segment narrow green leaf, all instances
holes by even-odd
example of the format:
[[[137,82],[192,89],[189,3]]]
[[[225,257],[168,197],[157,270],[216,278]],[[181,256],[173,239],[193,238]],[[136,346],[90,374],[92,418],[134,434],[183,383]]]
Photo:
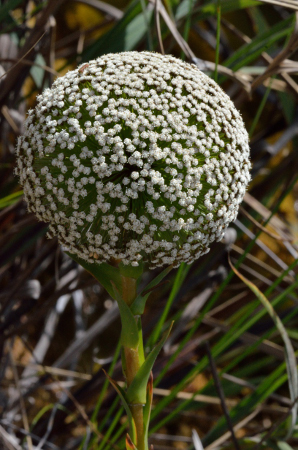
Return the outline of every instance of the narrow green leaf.
[[[150,294],[154,287],[160,283],[169,273],[172,270],[173,266],[171,265],[165,269],[147,285],[137,297],[134,301],[131,307],[132,312],[136,315],[140,315],[143,314],[145,307],[146,302]]]
[[[263,12],[262,8],[260,8],[256,6],[257,7],[251,7],[248,11],[249,14],[252,19],[254,24],[254,28],[256,29],[258,33],[260,32],[267,31],[270,27],[267,20],[266,15],[266,13],[263,14]]]
[[[161,334],[162,328],[166,320],[169,313],[171,307],[191,267],[192,266],[185,263],[182,263],[179,268],[176,274],[172,289],[169,296],[166,304],[159,319],[157,324],[154,329],[150,337],[150,345],[154,345],[159,338]]]
[[[106,376],[118,394],[121,399],[123,405],[125,409],[128,419],[130,431],[133,441],[137,440],[136,439],[136,428],[134,420],[130,409],[128,403],[126,394],[123,389],[119,386],[115,380],[114,380],[103,370]]]
[[[93,446],[87,447],[94,450],[112,450],[112,448],[110,444],[114,437],[118,433],[120,420],[124,412],[124,408],[122,406],[118,407],[118,408],[114,413],[114,414],[110,416],[109,421],[109,426],[107,430],[105,431],[104,436],[99,445],[98,447],[97,443],[98,445],[98,439],[94,440],[94,442]],[[125,431],[126,427],[126,423],[122,427],[122,432]],[[118,403],[118,398],[116,398],[116,399]],[[85,446],[84,450],[87,448]],[[104,416],[104,420],[106,419]]]
[[[67,410],[63,405],[51,403],[49,404],[44,406],[36,415],[32,420],[31,424],[30,425],[30,429],[31,431],[34,427],[43,416],[44,414],[50,410],[54,409],[55,407],[59,410],[66,412]]]
[[[138,347],[139,361],[140,366],[144,363],[145,359],[144,352],[143,337],[142,326],[141,317],[139,316],[137,320],[137,324],[139,337],[139,343]]]
[[[125,347],[136,349],[139,344],[139,335],[138,326],[136,322],[135,318],[129,307],[122,298],[120,293],[112,280],[111,283],[114,289],[114,296],[118,304],[119,309],[120,313],[122,327],[121,334],[121,344]]]
[[[163,338],[149,354],[143,364],[138,371],[127,391],[127,396],[129,403],[146,403],[146,397],[147,385],[150,374],[154,363],[168,336],[171,330],[173,323],[172,323],[169,329]]]
[[[167,372],[168,369],[184,347],[189,341],[200,325],[207,312],[211,309],[222,293],[234,275],[234,273],[231,269],[228,275],[214,293],[200,313],[194,323],[191,329],[188,331],[179,344],[177,349],[171,356],[155,382],[157,386]],[[239,332],[235,326],[230,330],[233,337],[232,343],[233,342],[245,331],[262,317],[262,310],[259,314],[255,314],[253,318],[247,316],[244,320],[245,325],[242,328]],[[278,210],[282,202],[291,191],[298,180],[298,175],[282,194],[274,206],[269,217],[266,220],[263,226],[267,225]],[[204,370],[207,358],[203,364],[199,363],[193,370],[186,379],[177,384],[172,391],[173,395],[183,389],[192,377],[201,370]],[[272,292],[297,264],[298,260],[295,260],[273,283],[268,289],[267,295]],[[246,247],[244,252],[237,261],[236,266],[239,267],[254,246],[262,231],[260,230]],[[155,417],[168,405],[171,400],[170,396],[166,396],[160,401],[152,413]],[[279,296],[274,300],[277,304],[281,301],[283,297],[291,292],[296,288],[296,282],[294,285],[290,286]],[[220,342],[222,347],[217,349],[216,355],[218,355],[231,344],[226,338],[226,334]]]
[[[116,299],[114,289],[111,282],[112,281],[121,293],[121,277],[119,269],[110,265],[106,263],[99,264],[95,263],[91,264],[75,255],[67,251],[65,253],[69,255],[73,259],[92,275],[106,290],[113,299]]]
[[[97,399],[96,405],[92,414],[91,419],[92,423],[96,424],[98,414],[106,393],[107,392],[108,384],[108,380],[105,380],[105,382],[101,389],[101,391]],[[120,339],[117,345],[117,346],[117,347],[114,353],[113,359],[107,372],[109,376],[111,376],[113,372],[119,356],[121,350],[121,346]]]
[[[291,433],[296,423],[297,413],[297,404],[296,400],[298,396],[298,376],[296,358],[294,350],[291,341],[283,324],[281,320],[275,311],[271,304],[262,292],[250,281],[246,278],[234,267],[229,259],[230,266],[234,272],[251,290],[256,296],[262,304],[274,322],[283,340],[285,347],[285,357],[288,376],[288,380],[290,395],[292,402],[295,402],[295,404],[292,409],[292,429],[288,432]]]
[[[288,18],[279,22],[268,30],[260,34],[255,37],[248,43],[242,46],[231,55],[223,64],[228,67],[233,68],[233,70],[237,70],[243,66],[248,64],[257,58],[263,52],[267,50],[276,42],[280,39],[292,33],[294,26],[293,17]]]
[[[215,359],[235,342],[246,331],[259,321],[266,313],[265,309],[260,310],[259,312],[255,313],[257,306],[254,301],[251,308],[244,316],[239,323],[235,324],[212,348],[212,354]],[[175,397],[194,377],[207,367],[208,363],[208,357],[203,357],[185,377],[172,389],[170,394],[159,401],[152,413],[154,419]],[[151,431],[153,432],[157,430],[162,426],[170,421],[173,417],[177,416],[178,412],[191,402],[191,400],[184,400],[179,406],[155,425]],[[273,300],[274,306],[279,304],[282,300],[288,297],[298,286],[298,281],[287,288]],[[274,290],[285,276],[297,265],[297,260],[267,289],[267,295]],[[226,427],[226,422],[224,417],[223,424],[219,423],[210,442],[222,435]],[[225,373],[232,369],[234,364],[240,364],[243,358],[235,358],[225,369]],[[170,359],[170,361],[177,356],[183,347],[182,344],[189,341],[190,337],[186,336],[180,346]],[[280,385],[285,381],[279,371],[276,377]],[[269,385],[272,393],[275,387],[273,379],[270,377]],[[202,315],[204,316],[211,307],[212,303],[210,300]],[[242,418],[248,412],[247,405],[244,405]],[[249,351],[244,351],[242,354],[245,359],[250,353]],[[155,383],[157,384],[163,378],[159,376]],[[164,374],[168,367],[166,366],[161,373]],[[224,279],[222,286],[227,282]],[[255,344],[250,348],[256,348]],[[235,273],[231,270],[230,275]],[[260,343],[263,339],[263,338],[260,339]]]
[[[255,128],[257,125],[266,103],[271,90],[271,88],[272,82],[274,77],[272,77],[268,86],[265,92],[262,97],[262,101],[260,103],[255,115],[251,126],[249,132],[249,137],[251,137],[253,135]]]
[[[2,209],[15,203],[20,199],[23,194],[23,190],[21,190],[6,196],[0,199],[0,209]]]
[[[276,448],[279,450],[294,450],[293,447],[292,447],[287,443],[282,441],[278,441],[276,444]]]
[[[153,375],[151,370],[147,386],[147,390],[146,403],[144,407],[143,414],[144,428],[145,440],[146,446],[148,442],[148,436],[150,419],[153,397]],[[148,450],[148,448],[144,449]]]
[[[261,5],[260,1],[252,0],[226,0],[222,2],[222,13],[225,13],[254,6]],[[212,16],[216,16],[217,0],[213,0],[193,9],[192,17],[198,18],[202,20]],[[175,16],[176,20],[179,20],[187,16],[189,7],[189,0],[182,1],[177,9]]]
[[[285,373],[285,363],[282,363],[269,375],[260,383],[256,390],[245,397],[232,409],[229,412],[233,424],[237,423],[245,417],[266,399],[267,399],[269,395],[278,389],[287,379],[287,374]],[[217,422],[214,428],[209,431],[206,436],[202,439],[205,447],[224,434],[227,429],[226,419],[222,416]]]

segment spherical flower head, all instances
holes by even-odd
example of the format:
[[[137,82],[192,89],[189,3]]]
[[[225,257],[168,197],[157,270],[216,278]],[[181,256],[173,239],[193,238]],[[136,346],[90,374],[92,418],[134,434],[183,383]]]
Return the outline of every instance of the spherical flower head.
[[[16,170],[29,208],[39,219],[49,223],[49,237],[57,235],[59,240],[70,252],[91,263],[119,261],[136,267],[140,261],[149,262],[151,268],[168,264],[177,266],[182,262],[190,263],[209,250],[209,244],[222,238],[227,227],[235,219],[250,178],[250,170],[248,136],[241,117],[229,98],[216,83],[197,68],[172,56],[148,52],[126,52],[117,54],[108,54],[81,66],[55,81],[51,89],[47,89],[37,99],[37,107],[29,112],[25,125],[25,134],[19,138],[17,147],[18,165]]]

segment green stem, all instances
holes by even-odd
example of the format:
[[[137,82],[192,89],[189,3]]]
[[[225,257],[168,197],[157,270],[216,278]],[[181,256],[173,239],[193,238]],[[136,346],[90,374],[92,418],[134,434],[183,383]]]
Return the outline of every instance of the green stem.
[[[122,294],[123,299],[128,306],[131,306],[137,295],[136,289],[137,285],[137,280],[134,278],[127,277],[121,274]]]
[[[138,316],[135,316],[140,332],[140,337],[138,347],[137,349],[124,347],[124,352],[125,366],[124,370],[128,389],[143,362],[143,347],[141,327],[141,322]],[[145,441],[144,426],[143,409],[144,405],[139,403],[133,403],[129,405],[135,423],[137,439],[134,443],[138,450],[146,450],[148,446]],[[122,291],[122,298],[128,306],[131,306],[137,295],[136,287],[137,287],[136,279],[121,275]]]

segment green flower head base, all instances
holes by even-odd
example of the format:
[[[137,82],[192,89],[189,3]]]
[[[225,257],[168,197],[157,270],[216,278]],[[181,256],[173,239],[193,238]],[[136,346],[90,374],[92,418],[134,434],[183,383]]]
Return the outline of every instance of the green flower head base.
[[[190,263],[209,250],[209,243],[222,238],[229,223],[234,220],[250,179],[248,135],[240,115],[229,98],[216,83],[195,67],[173,57],[147,52],[128,52],[117,54],[108,54],[86,64],[56,80],[51,89],[47,89],[38,98],[35,110],[31,110],[25,124],[25,134],[19,140],[17,148],[18,164],[16,171],[24,188],[25,197],[29,208],[39,219],[49,223],[49,237],[57,235],[60,242],[72,253],[89,262],[107,262],[118,260],[136,267],[141,260],[149,262],[152,268],[172,264],[176,266],[183,262]]]

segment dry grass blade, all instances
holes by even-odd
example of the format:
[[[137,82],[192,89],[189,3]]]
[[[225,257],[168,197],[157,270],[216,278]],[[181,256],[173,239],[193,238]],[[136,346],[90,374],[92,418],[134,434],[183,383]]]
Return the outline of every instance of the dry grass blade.
[[[292,402],[289,398],[275,393],[271,393],[270,395],[270,399],[274,400],[280,404],[286,406],[277,406],[276,404],[276,409],[282,413],[288,412],[288,408],[284,408],[287,407],[291,406]],[[257,387],[255,385],[235,376],[231,375],[227,373],[222,373],[222,378],[223,378],[230,381],[235,384],[237,384],[240,386],[246,387],[252,391],[256,391]],[[270,406],[263,405],[263,410],[266,410],[266,408],[270,408]]]
[[[4,445],[3,446],[2,448],[8,450],[22,450],[22,448],[18,443],[14,437],[10,434],[0,425],[0,444]]]
[[[219,64],[217,66],[217,71],[223,75],[225,75],[230,78],[236,81],[244,88],[246,92],[250,92],[250,84],[248,80],[247,82],[247,76],[243,75],[242,75],[240,71],[236,72],[234,72],[230,69],[226,67]],[[210,61],[202,60],[198,58],[194,57],[193,59],[192,57],[192,62],[196,64],[200,70],[214,72],[216,65],[216,64]]]
[[[271,213],[265,206],[249,193],[246,193],[244,198],[244,202],[247,204],[257,212],[266,220],[270,217]],[[273,216],[270,221],[270,225],[273,226],[280,236],[285,238],[285,240],[291,240],[292,236],[289,235],[289,231],[285,224],[283,222],[279,217],[275,216]]]
[[[164,347],[165,352],[169,353],[173,343],[177,340],[178,336],[184,331],[187,325],[193,318],[197,316],[199,312],[203,307],[210,297],[214,291],[214,287],[213,287],[207,286],[199,295],[195,297],[189,302],[184,311],[173,331],[169,337]]]
[[[198,432],[197,434],[196,430],[192,430],[192,438],[195,449],[196,450],[204,450],[203,447],[203,446],[199,437]]]
[[[229,256],[229,263],[231,267],[234,272],[252,291],[257,297],[260,301],[274,322],[281,336],[284,343],[285,349],[285,357],[288,375],[288,380],[289,388],[291,399],[294,404],[292,411],[292,423],[290,428],[288,432],[288,438],[292,432],[296,422],[297,414],[297,406],[296,399],[298,396],[298,380],[297,363],[295,353],[291,342],[287,332],[281,320],[266,297],[264,295],[256,286],[242,275],[233,265]]]
[[[91,375],[74,371],[62,369],[54,367],[48,366],[44,366],[40,364],[30,364],[28,365],[18,364],[18,366],[23,367],[27,367],[31,369],[33,369],[42,373],[43,374],[47,374],[59,376],[76,378],[84,380],[89,380],[93,377]]]
[[[26,435],[26,439],[28,447],[28,450],[33,450],[33,444],[32,439],[30,435],[30,430],[27,413],[26,411],[25,404],[21,390],[19,383],[19,380],[14,359],[12,352],[10,348],[9,352],[12,370],[15,381],[16,387],[19,394],[19,399],[22,416],[22,417],[24,428],[28,434]]]
[[[79,403],[75,397],[69,390],[64,387],[62,382],[58,379],[56,375],[54,374],[55,370],[51,372],[51,376],[56,383],[58,388],[63,391],[65,395],[69,398],[74,405],[77,410],[86,423],[99,439],[103,439],[103,435],[97,430],[97,428],[93,422],[91,422],[83,406]],[[24,422],[24,426],[25,430],[29,432],[29,425]],[[41,366],[42,368],[45,373],[47,373],[46,366],[45,368],[42,364]],[[30,447],[28,442],[28,444],[29,450],[33,450],[33,449],[32,444],[31,447]],[[118,447],[111,444],[113,449]],[[22,413],[23,411],[23,407],[21,403]],[[29,434],[28,433],[27,438],[27,440],[29,436],[31,438]],[[16,379],[16,384],[18,381],[18,379]],[[23,400],[22,396],[20,397]]]
[[[297,1],[295,0],[259,0],[260,2],[265,3],[276,5],[283,7],[294,9],[296,12],[298,9]]]
[[[10,76],[5,78],[0,95],[0,104],[2,105],[6,100],[10,92],[14,89],[15,85],[21,78],[25,79],[27,72],[21,70],[23,66],[22,60],[27,56],[29,60],[33,60],[35,53],[32,51],[40,41],[46,33],[46,26],[50,16],[52,16],[57,9],[61,6],[64,0],[49,0],[49,1],[37,20],[34,27],[28,37],[24,45],[20,50],[17,58],[18,62],[14,66],[9,69]]]
[[[272,250],[260,239],[256,239],[256,243],[258,247],[264,251],[278,266],[284,270],[288,268],[287,264]],[[241,222],[240,220],[236,219],[235,222],[236,226],[246,235],[251,239],[255,239],[256,235]],[[294,278],[295,274],[293,271],[292,271],[290,273]]]
[[[256,226],[266,234],[276,240],[280,241],[284,241],[293,242],[294,240],[294,238],[290,239],[291,238],[284,238],[273,233],[272,233],[269,231],[264,227],[256,220],[242,207],[240,207],[240,211]]]
[[[155,19],[157,35],[160,49],[161,54],[165,54],[163,45],[161,32],[160,23],[160,17],[159,13],[160,9],[160,0],[155,0]]]
[[[12,286],[12,288],[6,298],[2,303],[1,307],[2,311],[6,308],[10,301],[15,295],[22,286],[25,281],[29,278],[31,274],[39,264],[43,261],[45,257],[53,247],[57,246],[56,245],[55,241],[53,241],[43,248],[43,249],[39,254],[37,258],[34,260],[32,262],[23,272],[15,282],[14,286]]]
[[[266,354],[274,356],[277,360],[284,361],[284,352],[283,347],[269,340],[265,339],[259,346],[259,350]],[[220,328],[224,332],[228,332],[231,327],[225,323],[213,318],[208,315],[203,319],[203,323],[210,326]],[[248,332],[244,332],[239,338],[239,340],[246,344],[252,345],[259,340],[259,337],[253,334]]]
[[[280,64],[280,67],[279,72],[282,72],[283,70],[290,73],[291,72],[297,73],[298,71],[298,62],[292,60],[286,59]]]
[[[217,369],[213,358],[212,355],[208,341],[206,341],[205,344],[212,373],[215,386],[221,402],[221,406],[229,428],[231,434],[232,440],[236,450],[240,450],[240,447],[235,435],[233,425],[226,403],[224,392],[221,385],[220,380],[218,376]]]
[[[102,1],[98,0],[75,0],[76,2],[83,3],[92,7],[102,12],[116,20],[120,20],[123,16],[123,12],[119,9],[114,6]]]
[[[237,431],[245,426],[258,415],[261,410],[261,407],[257,407],[251,414],[234,426],[234,431]],[[205,448],[205,450],[214,450],[218,448],[231,437],[231,433],[232,432],[228,431],[210,445]]]
[[[102,434],[98,432],[97,428],[90,420],[83,406],[78,402],[74,396],[68,389],[64,388],[60,381],[56,380],[58,382],[61,389],[72,402],[75,406],[77,410],[90,428],[96,435],[98,439],[102,439],[103,438]],[[111,447],[115,448],[117,447],[113,446]]]
[[[4,117],[11,127],[16,134],[18,135],[20,132],[19,128],[15,122],[9,111],[8,107],[5,105],[3,105],[1,109],[1,111]]]
[[[18,65],[22,63],[23,64],[29,65],[28,63],[29,61],[25,59],[25,58],[33,49],[39,42],[42,39],[46,32],[45,31],[33,45],[32,47],[28,49],[26,53],[18,59],[14,59],[12,60],[16,61],[14,65],[8,69],[5,73],[0,76],[0,80],[1,79],[6,76],[9,72],[13,71]],[[26,63],[24,62],[25,60],[26,62]],[[10,57],[9,59],[11,59]],[[33,66],[33,63],[32,64]]]
[[[159,11],[163,18],[171,33],[183,52],[185,53],[188,59],[192,60],[195,56],[194,54],[179,32],[175,24],[170,17],[162,4],[159,4]],[[155,0],[149,0],[150,2],[151,3],[155,5]]]
[[[25,437],[28,435],[27,431],[22,428],[15,425],[10,421],[6,419],[1,419],[0,422],[4,425],[8,426],[9,428],[14,430],[19,434]],[[45,443],[45,448],[49,449],[50,450],[61,450],[57,446],[46,440],[44,443]],[[41,442],[40,437],[31,432],[30,434],[32,438],[35,442]],[[12,450],[21,450],[25,447],[19,447],[17,443],[17,441],[12,448]],[[10,447],[2,449],[0,446],[1,450],[10,450]],[[15,442],[12,435],[11,436],[11,441],[9,442]],[[0,424],[0,435],[3,429]],[[37,447],[34,447],[34,450],[37,450]],[[1,441],[1,435],[0,437],[0,443]]]
[[[259,450],[264,447],[263,446],[262,444],[268,440],[273,434],[275,430],[277,430],[280,425],[284,422],[291,413],[292,410],[298,400],[298,398],[296,398],[293,403],[289,406],[288,410],[275,422],[263,436],[259,443],[252,449],[255,450]],[[284,450],[290,449],[290,447],[288,447]]]
[[[54,70],[55,60],[55,51],[56,31],[56,20],[55,18],[52,14],[49,19],[50,40],[49,51],[48,55],[47,56],[48,65],[49,65],[51,70],[50,70],[48,74],[49,78],[49,83],[51,86],[54,80],[54,76],[52,75],[56,75],[52,72],[57,72]],[[58,72],[56,76],[59,76]]]
[[[298,17],[298,13],[296,13],[296,24],[294,32],[289,40],[288,44],[286,46],[283,51],[278,54],[272,61],[269,65],[265,72],[257,78],[254,81],[251,86],[252,91],[261,84],[268,78],[276,73],[276,71],[285,59],[289,58],[291,54],[297,50],[298,46],[298,22],[297,24]],[[298,5],[297,8],[298,10]]]
[[[56,58],[71,57],[77,48],[77,43],[81,38],[82,30],[77,30],[73,32],[56,41],[55,46]],[[100,30],[113,23],[113,19],[107,19],[98,24],[89,28],[84,29],[83,33],[86,41],[91,40],[90,35],[94,32]]]
[[[292,244],[291,241],[293,238],[292,234],[289,229],[286,225],[280,218],[275,215],[270,219],[270,224],[281,237],[286,238],[283,240],[283,244],[287,249],[288,251],[295,259],[298,258],[297,248],[297,244]],[[281,137],[276,141],[274,145],[271,145],[268,149],[269,153],[275,154],[286,145],[287,142],[295,136],[297,135],[297,131],[298,129],[297,124],[293,124],[292,126],[288,127]],[[271,214],[269,210],[250,194],[246,193],[244,198],[244,202],[246,203],[262,216],[266,221],[270,216]]]
[[[200,70],[214,71],[216,66],[215,63],[197,58],[196,56],[188,44],[183,38],[179,32],[175,23],[171,19],[166,10],[162,4],[159,5],[159,10],[167,26],[177,43],[190,61],[197,65]],[[241,73],[234,72],[228,68],[218,64],[217,69],[218,73],[223,74],[237,81],[244,88],[246,92],[250,92],[250,83],[246,79]],[[152,3],[156,0],[148,0]]]
[[[179,392],[175,397],[175,398],[183,400],[188,400],[192,399],[192,401],[205,403],[207,404],[216,405],[220,405],[220,399],[214,396],[210,396],[202,394],[194,394],[187,392]],[[170,389],[156,388],[154,386],[153,391],[154,396],[166,397],[171,393]],[[236,405],[238,401],[231,399],[226,399],[226,404],[230,407],[232,407]],[[119,386],[120,386],[124,388],[125,387],[125,383],[124,382],[118,381]]]
[[[71,343],[67,349],[59,358],[54,364],[54,366],[59,368],[64,367],[70,364],[75,354],[76,355],[80,355],[96,337],[106,329],[119,315],[119,311],[115,302],[112,307],[101,316],[88,330],[84,332],[72,343]]]
[[[244,42],[246,43],[250,43],[251,42],[251,38],[246,35],[232,24],[224,18],[222,18],[222,23],[234,34]],[[297,95],[298,95],[298,86],[297,84],[289,74],[284,72],[280,72],[282,77],[293,92]],[[268,53],[264,52],[262,52],[262,57],[267,63],[271,64],[273,60],[273,59]],[[273,89],[274,87],[274,83],[279,81],[281,80],[273,80],[272,87]],[[266,81],[268,81],[269,80],[265,80],[264,84],[266,85]]]
[[[53,68],[46,65],[42,65],[24,58],[21,61],[21,63],[29,66],[41,68],[41,69],[50,73],[56,76],[60,76],[59,72],[58,72],[54,69]],[[0,58],[0,63],[3,62],[11,62],[17,64],[20,62],[20,61],[15,59],[16,58]],[[9,71],[9,70],[2,75],[3,76],[5,76]],[[12,69],[14,66],[11,68]]]
[[[42,332],[33,350],[31,351],[32,355],[31,360],[27,364],[22,374],[22,386],[29,388],[39,380],[36,372],[39,369],[34,369],[34,364],[30,363],[37,363],[42,368],[41,364],[42,364],[52,342],[60,319],[71,299],[71,295],[67,294],[60,297],[51,311],[47,315]],[[49,368],[53,370],[52,372],[47,371],[43,373],[52,373],[58,375],[61,369]],[[77,280],[75,280],[71,287],[77,287]]]
[[[247,257],[246,258],[256,264],[261,268],[266,270],[270,273],[275,277],[278,278],[282,273],[277,270],[270,265],[264,262],[258,258],[250,254],[249,254],[245,256]],[[233,244],[230,248],[238,253],[238,254],[243,255],[245,251],[237,245]],[[285,276],[283,280],[290,284],[293,282],[293,277],[287,276]]]

